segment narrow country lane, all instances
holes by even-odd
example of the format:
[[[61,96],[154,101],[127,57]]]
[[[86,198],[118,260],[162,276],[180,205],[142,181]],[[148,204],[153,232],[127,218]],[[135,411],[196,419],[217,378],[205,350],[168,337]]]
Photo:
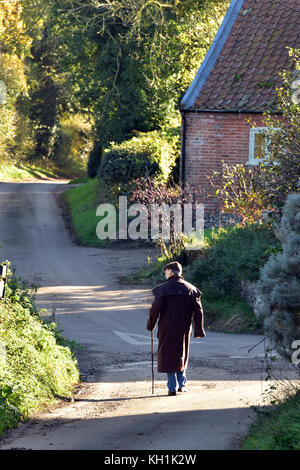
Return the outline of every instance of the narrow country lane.
[[[121,285],[118,280],[123,275],[146,266],[148,256],[154,255],[151,249],[128,250],[124,249],[117,250],[89,248],[75,245],[68,234],[55,196],[57,192],[68,188],[64,182],[45,181],[22,183],[0,183],[0,260],[11,260],[17,274],[40,285],[37,301],[39,308],[47,308],[49,314],[54,313],[60,328],[68,339],[78,341],[84,349],[78,353],[80,367],[84,381],[73,402],[57,406],[45,411],[0,439],[0,449],[102,449],[107,450],[148,449],[233,449],[238,447],[239,438],[247,429],[254,416],[251,406],[262,402],[262,393],[264,388],[263,361],[263,344],[247,352],[263,338],[258,336],[224,334],[208,331],[205,339],[192,341],[190,365],[188,371],[189,391],[181,396],[166,397],[165,375],[155,373],[155,393],[151,396],[150,337],[145,328],[151,296],[149,289]]]

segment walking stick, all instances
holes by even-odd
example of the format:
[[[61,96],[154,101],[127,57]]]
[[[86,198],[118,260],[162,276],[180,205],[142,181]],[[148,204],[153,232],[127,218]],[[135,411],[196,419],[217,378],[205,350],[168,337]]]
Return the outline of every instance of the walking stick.
[[[153,329],[151,332],[151,347],[152,363],[152,396],[154,393],[154,346]]]

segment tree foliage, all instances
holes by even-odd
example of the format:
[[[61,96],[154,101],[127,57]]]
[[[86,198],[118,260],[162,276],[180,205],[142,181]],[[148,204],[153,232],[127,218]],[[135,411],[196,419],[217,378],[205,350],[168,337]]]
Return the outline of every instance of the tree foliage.
[[[31,39],[26,35],[26,31],[24,23],[22,19],[22,9],[20,3],[2,3],[0,6],[0,79],[2,83],[5,94],[5,102],[0,105],[0,164],[5,163],[9,158],[18,160],[28,153],[32,147],[31,124],[23,109],[22,102],[23,97],[28,93],[28,85],[26,77],[26,70],[24,58],[30,47]]]
[[[22,132],[28,136],[31,132],[34,148],[28,145],[23,154],[39,157],[55,158],[56,142],[63,130],[61,122],[66,113],[72,115],[81,114],[89,118],[95,129],[94,140],[105,147],[132,137],[132,131],[146,132],[161,129],[168,125],[178,124],[177,104],[192,80],[211,43],[230,1],[210,0],[107,0],[96,2],[92,0],[24,0],[20,2],[0,4],[0,55],[7,54],[18,58],[20,75],[25,77],[25,89],[18,93],[23,131],[25,122],[30,123],[30,132]],[[7,115],[3,120],[16,123],[15,118]]]
[[[290,360],[294,351],[292,342],[300,340],[300,229],[300,194],[290,194],[284,207],[283,214],[280,225],[277,231],[277,235],[282,243],[282,252],[276,254],[270,257],[261,270],[259,281],[256,287],[256,292],[258,300],[256,308],[256,314],[260,317],[264,318],[266,332],[269,337],[280,354]]]
[[[254,168],[247,168],[242,164],[234,165],[221,162],[221,171],[215,171],[210,178],[210,182],[215,190],[215,195],[224,205],[226,211],[237,213],[242,219],[242,223],[254,223],[260,218],[262,213],[268,206],[268,195],[265,189],[266,180],[264,171],[260,165]]]
[[[89,49],[90,55],[89,59],[94,67],[87,72],[86,81],[79,79],[85,103],[92,107],[96,120],[98,139],[105,145],[113,141],[120,142],[129,137],[132,130],[138,130],[143,132],[161,128],[174,120],[176,106],[182,94],[190,83],[214,36],[229,3],[225,2],[206,0],[189,1],[167,0],[162,2],[151,0],[104,1],[96,4],[91,0],[86,2],[65,0],[59,8],[62,29],[69,28],[76,33],[73,38],[66,32],[71,50],[78,47],[78,38],[81,38],[78,59],[84,50]]]
[[[275,135],[271,130],[271,144],[270,144],[272,156],[269,162],[265,162],[262,166],[265,174],[265,178],[268,182],[267,189],[269,193],[269,201],[271,205],[281,208],[285,205],[287,194],[300,191],[299,183],[300,179],[300,81],[295,79],[300,69],[300,49],[290,49],[289,52],[293,66],[293,71],[282,73],[283,84],[278,91],[278,110],[281,116],[275,116],[268,112],[265,121],[266,127],[278,129]]]
[[[240,297],[241,285],[241,280],[257,281],[260,269],[266,261],[271,251],[278,249],[275,237],[270,228],[255,224],[243,226],[221,228],[217,231],[212,233],[212,239],[209,243],[209,247],[204,247],[203,252],[192,265],[190,272],[191,282],[196,282],[209,298],[217,300],[235,295]]]

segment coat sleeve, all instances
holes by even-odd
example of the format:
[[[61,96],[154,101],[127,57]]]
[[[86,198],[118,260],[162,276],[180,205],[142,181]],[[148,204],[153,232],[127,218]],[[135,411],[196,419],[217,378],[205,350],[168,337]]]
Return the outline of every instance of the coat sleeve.
[[[201,301],[199,296],[199,298],[195,298],[194,311],[194,315],[193,319],[194,325],[194,337],[197,338],[205,337],[206,335],[205,331],[204,330],[204,317],[202,305]]]
[[[152,331],[155,327],[158,317],[162,310],[164,302],[163,301],[163,297],[155,297],[155,299],[149,311],[149,317],[147,323],[146,328],[148,331]]]

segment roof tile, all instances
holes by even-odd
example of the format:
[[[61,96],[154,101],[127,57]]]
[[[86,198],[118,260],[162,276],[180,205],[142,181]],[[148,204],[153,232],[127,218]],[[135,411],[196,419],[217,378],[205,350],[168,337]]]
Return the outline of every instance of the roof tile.
[[[234,110],[238,111],[249,110],[256,110],[263,111],[275,101],[275,89],[280,84],[281,80],[278,74],[283,70],[292,68],[288,54],[287,47],[300,48],[300,14],[287,7],[291,7],[300,10],[300,0],[284,0],[285,7],[267,0],[245,0],[232,29],[214,67],[191,108],[213,110]]]

